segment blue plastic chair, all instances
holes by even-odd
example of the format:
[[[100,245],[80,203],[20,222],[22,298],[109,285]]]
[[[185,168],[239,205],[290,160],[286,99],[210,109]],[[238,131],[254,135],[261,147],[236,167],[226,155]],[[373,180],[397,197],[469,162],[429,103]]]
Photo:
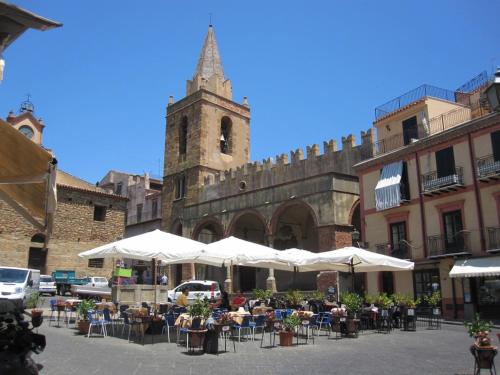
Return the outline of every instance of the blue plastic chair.
[[[253,322],[250,322],[250,325],[252,329],[253,340],[255,340],[255,334],[256,330],[260,328],[263,332],[264,331],[266,324],[265,326],[266,319],[266,315],[258,315],[254,320]]]
[[[318,335],[319,337],[319,332],[325,327],[327,328],[328,332],[328,336],[330,336],[331,329],[331,325],[333,317],[331,313],[327,312],[325,312],[321,314],[321,316],[318,321],[319,328],[318,331]]]
[[[175,329],[175,316],[172,314],[174,313],[169,313],[165,315],[165,319],[163,328],[162,329],[162,333],[163,335],[166,329],[167,332],[167,336],[169,344],[170,342],[170,329]]]
[[[246,330],[250,333],[252,331],[251,320],[252,316],[250,315],[245,315],[241,324],[233,324],[233,329],[237,329],[238,331],[238,340],[240,343],[241,339],[241,332],[242,330]]]
[[[113,336],[114,334],[114,322],[111,316],[110,312],[108,308],[105,308],[103,311],[103,323],[106,327],[106,325],[111,325],[112,331]],[[106,332],[107,334],[107,330],[106,328]]]
[[[280,321],[283,320],[284,316],[283,318],[282,310],[278,309],[277,308],[274,312],[275,316],[275,319]]]
[[[89,327],[88,336],[90,339],[92,331],[92,328],[96,326],[101,327],[101,334],[104,336],[108,335],[107,334],[104,320],[96,319],[95,318],[93,314],[93,311],[89,311],[87,315],[87,317],[90,323]]]

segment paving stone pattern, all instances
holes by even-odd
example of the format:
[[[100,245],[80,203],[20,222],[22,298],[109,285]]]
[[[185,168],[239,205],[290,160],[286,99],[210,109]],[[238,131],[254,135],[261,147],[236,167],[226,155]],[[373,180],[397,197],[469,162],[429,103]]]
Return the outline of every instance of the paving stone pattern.
[[[39,331],[47,336],[47,348],[42,354],[33,357],[44,366],[43,374],[57,375],[82,374],[219,374],[374,374],[473,374],[473,359],[468,349],[472,341],[467,335],[463,326],[443,325],[442,330],[434,330],[420,329],[415,332],[394,331],[389,334],[369,332],[361,334],[358,339],[349,339],[345,338],[337,340],[321,337],[311,344],[288,348],[279,347],[270,349],[260,348],[260,340],[236,343],[236,353],[231,351],[218,355],[188,355],[185,348],[166,341],[166,336],[162,337],[155,336],[155,343],[151,345],[151,336],[147,335],[144,346],[137,342],[130,343],[119,337],[85,337],[76,334],[76,330],[64,327],[59,328],[46,326],[46,321]],[[493,342],[497,343],[495,333]]]

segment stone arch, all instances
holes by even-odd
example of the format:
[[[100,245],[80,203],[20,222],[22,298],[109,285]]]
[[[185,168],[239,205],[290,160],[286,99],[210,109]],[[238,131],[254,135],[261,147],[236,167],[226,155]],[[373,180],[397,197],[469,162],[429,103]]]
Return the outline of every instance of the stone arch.
[[[193,239],[205,243],[209,243],[217,241],[223,238],[224,231],[222,223],[216,217],[211,217],[203,220],[197,224],[193,232]],[[217,267],[199,264],[195,264],[195,279],[212,280],[217,281],[222,284],[225,278],[225,272],[221,267]]]
[[[361,237],[361,222],[360,201],[359,199],[354,202],[354,203],[351,208],[349,215],[349,223],[352,227],[352,230],[360,233],[360,236],[359,241],[362,242],[363,240]]]
[[[37,233],[31,237],[31,242],[40,243],[45,243],[46,235],[42,233]]]
[[[309,224],[316,229],[318,225],[318,222],[316,214],[311,206],[307,203],[301,200],[295,200],[291,202],[286,202],[279,206],[274,213],[270,223],[270,229],[272,236],[276,239],[277,234],[280,229],[280,220],[285,214],[291,210],[297,211],[297,216],[301,216],[304,218],[309,218],[310,222]],[[318,249],[318,246],[313,246],[313,248],[303,248],[308,250],[315,251]],[[317,229],[315,241],[318,242],[317,233]],[[296,217],[296,221],[299,221],[300,217]]]
[[[280,250],[291,248],[298,248],[313,251],[318,251],[319,247],[318,222],[316,214],[310,205],[300,200],[295,200],[283,204],[276,210],[271,221],[271,228],[274,248]],[[296,273],[284,271],[276,271],[275,273],[277,290],[282,291],[292,289],[312,290],[316,288],[316,280],[317,272]]]
[[[244,209],[233,217],[226,231],[225,237],[231,236],[240,237],[236,235],[236,229],[237,229],[236,225],[243,217],[248,216],[254,216],[256,220],[260,222],[264,228],[264,234],[266,237],[266,241],[262,242],[263,244],[267,244],[267,237],[270,233],[269,227],[265,218],[258,210],[254,209]]]
[[[268,227],[265,219],[261,213],[254,209],[246,209],[239,213],[232,219],[227,231],[227,236],[231,235],[235,237],[259,244],[266,245],[268,236]],[[266,269],[250,267],[237,266],[233,268],[233,284],[235,290],[240,290],[243,292],[247,292],[257,288],[266,289],[266,279],[269,273]]]

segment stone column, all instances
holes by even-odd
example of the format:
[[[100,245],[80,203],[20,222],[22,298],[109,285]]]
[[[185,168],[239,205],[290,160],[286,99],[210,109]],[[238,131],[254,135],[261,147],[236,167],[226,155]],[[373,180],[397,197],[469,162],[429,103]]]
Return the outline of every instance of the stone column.
[[[269,271],[269,275],[267,279],[266,280],[266,289],[268,289],[275,293],[277,292],[276,283],[276,281],[274,275],[274,269],[270,267]],[[273,248],[273,238],[272,234],[267,236],[268,247]]]
[[[274,275],[274,270],[275,269],[271,268],[269,270],[269,275],[267,279],[266,280],[266,289],[268,289],[275,293],[277,292],[276,285],[276,281]]]
[[[227,267],[226,265],[226,278],[224,282],[224,289],[226,292],[226,293],[230,294],[233,292],[232,287],[233,282],[232,284],[231,270],[232,266],[228,265]]]

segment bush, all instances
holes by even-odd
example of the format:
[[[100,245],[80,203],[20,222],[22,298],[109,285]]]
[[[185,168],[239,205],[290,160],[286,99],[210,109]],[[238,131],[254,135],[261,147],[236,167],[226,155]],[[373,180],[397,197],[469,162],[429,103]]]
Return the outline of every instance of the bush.
[[[90,299],[83,299],[78,306],[77,310],[80,317],[84,320],[88,320],[88,312],[91,310],[95,310],[96,306],[95,301]]]
[[[301,324],[301,321],[299,317],[295,315],[290,315],[283,319],[283,323],[284,330],[289,331],[293,330],[293,329]]]
[[[347,311],[351,313],[355,313],[361,310],[363,301],[362,297],[355,293],[346,292],[346,293],[341,294],[340,299],[341,303],[345,305]]]
[[[288,301],[290,305],[299,305],[304,299],[304,295],[301,291],[297,290],[287,291],[287,301]]]
[[[473,320],[471,321],[465,321],[464,324],[470,337],[475,337],[479,335],[487,335],[491,330],[492,325],[493,325],[491,321],[482,320],[479,315],[480,314],[476,313]]]
[[[436,307],[440,305],[441,301],[441,295],[439,291],[435,291],[429,297],[428,295],[424,296],[424,301],[431,307]]]
[[[195,317],[200,318],[207,319],[210,315],[209,301],[206,299],[198,299],[200,298],[196,299],[192,305],[188,306],[187,311],[191,317]]]
[[[26,303],[26,308],[31,309],[33,309],[37,307],[39,300],[40,294],[38,293],[33,293],[27,298]]]
[[[269,299],[273,296],[273,292],[271,290],[267,289],[253,289],[252,292],[254,298],[261,301]]]

